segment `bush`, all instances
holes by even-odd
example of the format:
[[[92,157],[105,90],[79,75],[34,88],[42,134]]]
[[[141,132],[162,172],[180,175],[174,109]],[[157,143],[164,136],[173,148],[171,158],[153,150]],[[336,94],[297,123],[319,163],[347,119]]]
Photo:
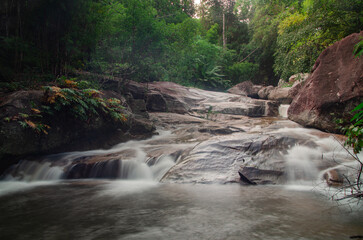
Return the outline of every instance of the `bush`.
[[[248,81],[253,79],[257,73],[259,68],[258,64],[253,63],[247,61],[243,62],[236,63],[227,68],[228,76],[230,77],[231,81],[234,85],[244,81]]]

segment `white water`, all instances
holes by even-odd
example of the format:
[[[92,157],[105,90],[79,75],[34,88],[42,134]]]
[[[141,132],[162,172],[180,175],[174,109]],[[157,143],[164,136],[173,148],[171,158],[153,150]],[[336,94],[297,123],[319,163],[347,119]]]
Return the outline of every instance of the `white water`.
[[[40,181],[55,181],[66,178],[68,173],[78,166],[79,162],[74,163],[75,160],[93,156],[100,156],[132,150],[132,154],[128,154],[120,159],[116,159],[112,156],[110,161],[103,161],[93,164],[86,178],[116,178],[129,181],[123,183],[117,182],[115,186],[122,188],[131,181],[137,181],[129,186],[142,186],[160,181],[164,176],[175,164],[179,158],[171,153],[188,148],[197,144],[177,144],[170,140],[175,136],[167,131],[161,131],[160,134],[148,140],[134,141],[119,144],[108,150],[96,150],[81,152],[72,152],[49,156],[40,161],[21,161],[4,179],[8,181],[15,181],[34,182],[35,186]],[[356,167],[356,163],[334,137],[322,137],[319,131],[311,129],[297,128],[282,128],[268,133],[272,135],[280,134],[307,139],[317,146],[311,147],[301,145],[289,146],[287,152],[283,158],[288,181],[286,186],[291,189],[310,190],[318,185],[324,185],[325,190],[327,185],[323,177],[328,170],[344,168],[347,166]],[[197,177],[202,177],[201,182],[217,183],[219,179],[225,179],[227,175],[233,181],[236,177],[241,163],[224,154],[223,148],[219,150],[219,156],[215,150],[211,151],[204,150],[196,157],[200,158],[207,154],[204,167],[187,169]],[[23,184],[13,183],[14,189],[31,187],[31,184]],[[117,177],[108,177],[109,172],[117,171]],[[254,131],[263,133],[264,129],[259,125]],[[0,191],[7,192],[10,187],[0,186]],[[235,166],[224,171],[224,165]],[[181,176],[178,182],[189,181]],[[213,155],[213,161],[209,160],[209,154]],[[165,149],[172,149],[169,155]],[[177,163],[183,165],[188,161]],[[220,138],[215,138],[218,143]],[[190,160],[188,156],[184,159]]]
[[[329,171],[336,170],[342,174],[351,181],[355,181],[356,175],[358,171],[358,163],[347,151],[338,140],[331,136],[329,137],[317,137],[317,130],[299,128],[301,129],[292,129],[285,128],[275,131],[278,132],[294,132],[311,140],[318,146],[316,147],[310,147],[297,145],[290,148],[285,156],[286,170],[288,181],[285,188],[292,190],[307,191],[313,190],[324,194],[324,195],[338,199],[345,196],[346,192],[342,191],[343,188],[329,188],[324,177],[325,174],[329,174]],[[363,154],[359,154],[359,158],[363,159]]]
[[[305,146],[301,146],[297,145],[288,151],[288,154],[285,156],[287,168],[288,182],[294,184],[301,182],[313,182],[315,181],[319,171],[316,165],[315,161],[319,161],[319,158],[323,155],[319,149],[313,149]]]
[[[291,106],[288,104],[281,104],[278,109],[279,113],[279,116],[283,118],[287,118],[288,116],[288,108]]]
[[[59,180],[67,177],[67,175],[73,171],[78,171],[77,168],[82,163],[73,163],[74,160],[95,156],[102,156],[129,150],[132,154],[120,159],[115,159],[111,156],[109,161],[102,161],[94,163],[89,171],[87,178],[109,178],[111,173],[115,172],[115,167],[119,168],[117,178],[121,179],[151,181],[159,181],[170,168],[175,165],[175,161],[174,157],[167,155],[162,155],[155,160],[152,164],[147,164],[149,157],[147,151],[151,149],[155,151],[166,146],[171,148],[185,148],[190,146],[190,144],[171,144],[165,143],[165,139],[172,138],[173,136],[170,131],[160,131],[159,134],[147,140],[137,141],[131,141],[119,144],[108,150],[96,150],[80,152],[73,152],[54,155],[46,157],[42,160],[36,161],[30,161],[24,160],[15,166],[9,172],[3,179],[7,181],[23,181],[25,182]]]
[[[56,181],[35,181],[31,182],[19,181],[0,181],[0,196],[9,194],[21,191],[28,190],[35,188],[39,186],[51,185],[59,183]]]

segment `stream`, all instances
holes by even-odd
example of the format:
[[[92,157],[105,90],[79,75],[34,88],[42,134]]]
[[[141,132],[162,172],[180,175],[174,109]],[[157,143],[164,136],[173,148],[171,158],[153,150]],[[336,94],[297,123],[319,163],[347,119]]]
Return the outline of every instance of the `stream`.
[[[33,186],[15,193],[0,197],[0,239],[7,239],[195,239],[345,239],[362,234],[362,212],[343,211],[335,204],[313,191],[298,191],[279,186],[257,186],[245,187],[237,185],[215,185],[161,184],[145,181],[79,181],[64,181],[49,183],[42,186]]]
[[[331,197],[338,191],[328,186],[325,177],[335,173],[346,174],[345,167],[355,168],[355,163],[342,148],[336,137],[313,129],[306,129],[283,118],[250,118],[244,117],[229,119],[228,127],[224,124],[226,116],[209,116],[213,121],[167,113],[150,115],[153,121],[164,124],[158,126],[159,134],[149,139],[122,143],[110,149],[65,153],[24,160],[7,171],[0,182],[0,239],[348,239],[363,236],[363,210],[360,202],[332,201]],[[247,185],[239,180],[238,171],[258,185]]]

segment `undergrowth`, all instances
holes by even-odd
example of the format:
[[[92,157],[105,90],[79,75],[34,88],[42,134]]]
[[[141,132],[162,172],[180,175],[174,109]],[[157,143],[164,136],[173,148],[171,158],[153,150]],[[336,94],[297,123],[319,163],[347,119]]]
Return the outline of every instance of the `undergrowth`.
[[[55,118],[62,113],[67,113],[71,118],[79,120],[88,124],[98,117],[102,117],[113,121],[122,123],[127,121],[126,115],[124,113],[124,108],[120,100],[115,98],[104,98],[102,91],[91,88],[87,88],[91,85],[86,81],[78,81],[75,79],[68,79],[62,78],[57,80],[57,86],[43,86],[44,96],[41,106],[36,106],[33,102],[32,104],[30,113],[20,113],[14,116],[4,118],[6,122],[16,121],[24,128],[30,128],[39,133],[47,134],[52,124],[49,119]]]

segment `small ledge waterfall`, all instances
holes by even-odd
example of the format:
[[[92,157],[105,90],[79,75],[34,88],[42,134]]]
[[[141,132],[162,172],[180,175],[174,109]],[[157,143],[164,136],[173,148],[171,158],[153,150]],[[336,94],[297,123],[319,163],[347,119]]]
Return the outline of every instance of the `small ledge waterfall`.
[[[283,118],[288,118],[288,108],[291,106],[288,104],[281,104],[278,109],[279,112],[279,116]]]
[[[131,141],[117,145],[108,150],[96,150],[80,152],[72,152],[47,156],[37,161],[22,160],[22,161],[7,171],[3,177],[4,180],[13,181],[45,181],[65,179],[85,179],[89,178],[100,179],[119,179],[140,180],[159,181],[170,168],[175,165],[178,155],[167,155],[163,154],[157,157],[148,157],[144,149],[162,147],[152,142],[171,136],[170,132],[165,131],[154,137],[149,140],[135,141]],[[183,144],[178,147],[187,147],[188,145]]]

